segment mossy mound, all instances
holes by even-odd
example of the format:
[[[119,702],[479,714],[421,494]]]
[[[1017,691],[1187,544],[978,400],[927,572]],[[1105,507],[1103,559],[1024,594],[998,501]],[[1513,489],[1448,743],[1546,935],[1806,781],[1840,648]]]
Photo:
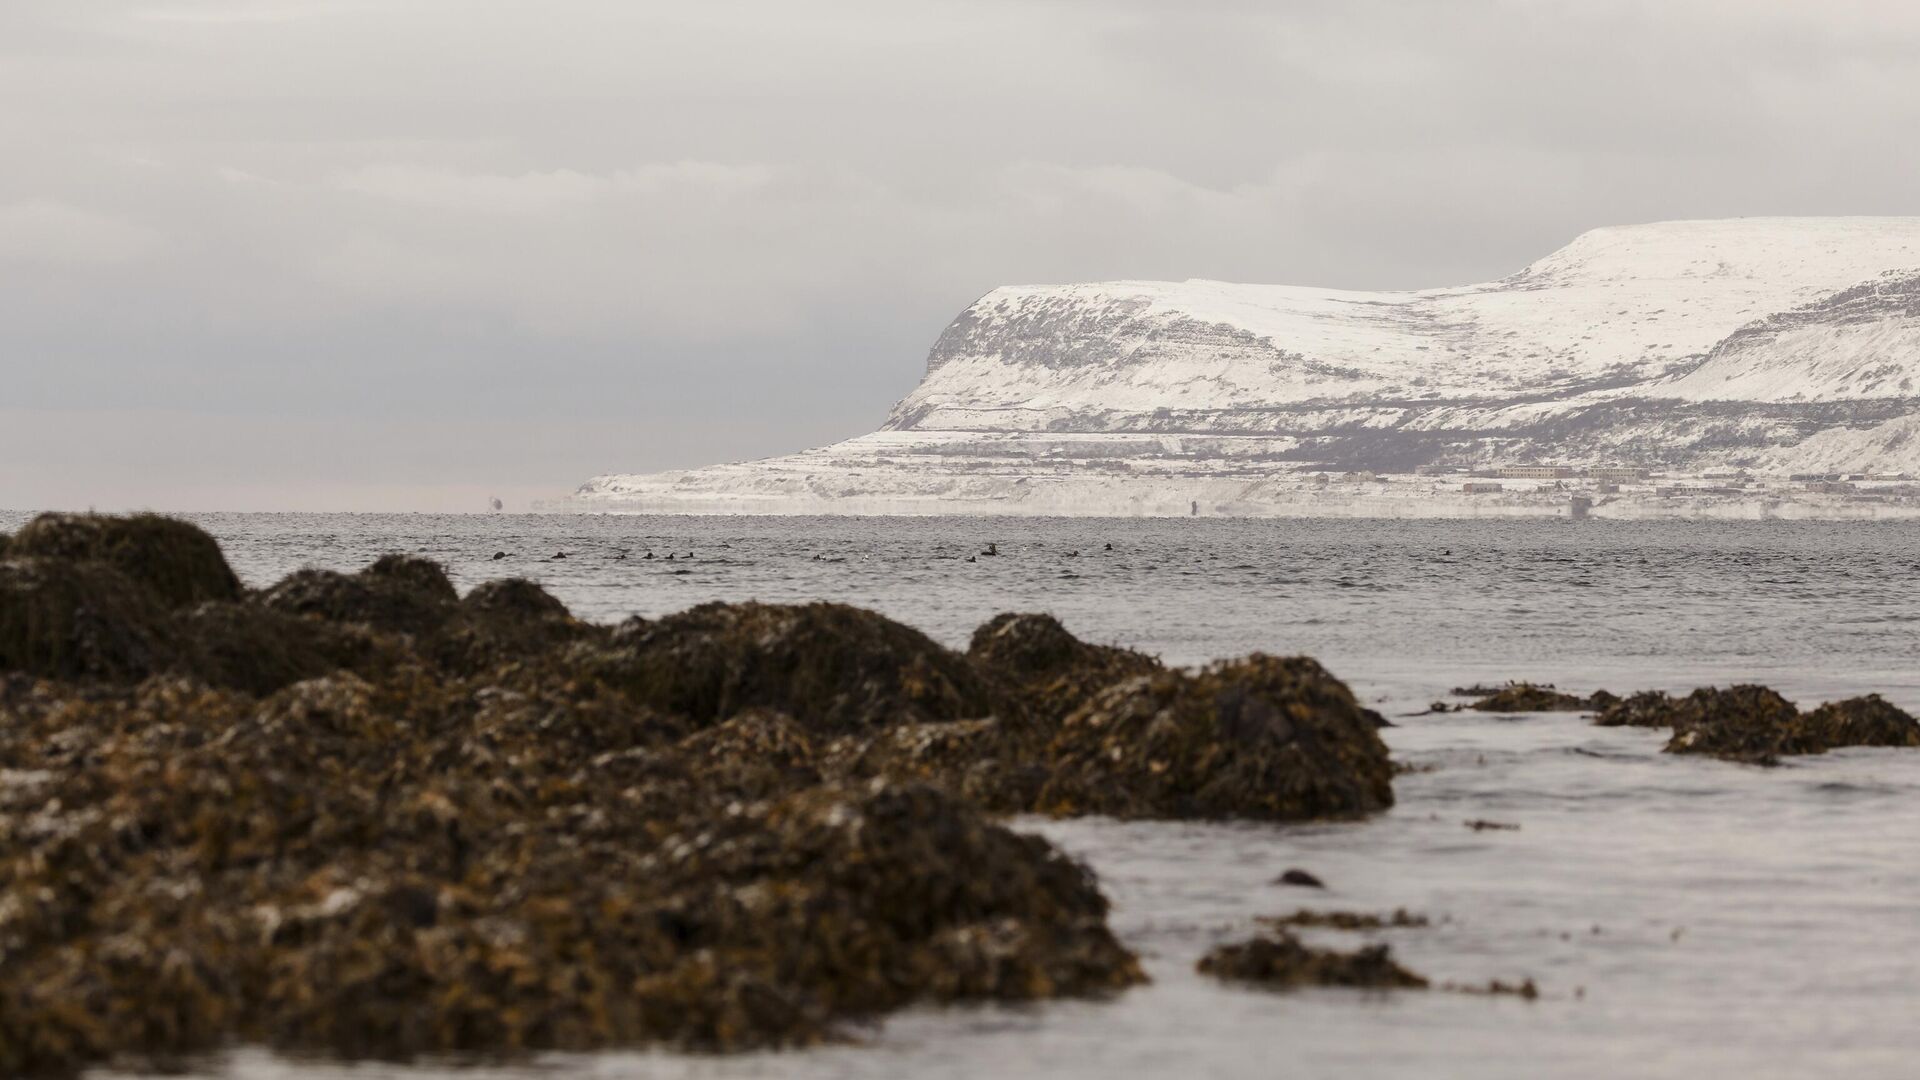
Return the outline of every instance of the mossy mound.
[[[346,623],[358,623],[383,631],[421,635],[440,629],[458,610],[458,595],[437,564],[410,556],[388,555],[355,574],[312,568],[296,571],[260,594],[259,602],[276,611]]]
[[[1313,986],[1373,989],[1425,989],[1430,982],[1396,963],[1387,945],[1373,945],[1348,953],[1310,947],[1282,929],[1244,942],[1219,946],[1203,956],[1195,967],[1199,972],[1226,981],[1255,983],[1275,990]]]
[[[0,561],[0,672],[14,671],[54,678],[135,681],[178,664],[181,655],[166,613],[150,592],[109,563],[97,561],[15,557]]]
[[[244,591],[212,536],[186,521],[150,514],[123,516],[51,513],[38,516],[21,529],[9,546],[11,556],[106,562],[146,588],[166,607],[184,607],[208,601],[237,601]]]
[[[1137,678],[1108,688],[1064,721],[1049,751],[1051,776],[1038,798],[1037,809],[1058,815],[1101,814],[1132,818],[1254,818],[1289,820],[1360,815],[1392,806],[1392,762],[1371,718],[1345,685],[1310,658],[1255,656],[1190,673],[1175,671]]]
[[[1597,691],[1594,695],[1584,698],[1560,691],[1551,685],[1514,682],[1484,695],[1467,707],[1475,710],[1498,713],[1604,710],[1619,700],[1605,691]]]
[[[752,707],[778,709],[816,734],[864,733],[895,724],[984,717],[1010,703],[969,662],[913,629],[872,612],[837,604],[777,605],[751,603],[709,603],[653,621],[632,621],[615,632],[614,644],[581,661],[583,667],[623,690],[635,701],[703,723],[716,722]]]
[[[973,631],[967,656],[983,669],[1018,684],[1034,715],[1050,725],[1081,705],[1093,693],[1120,680],[1163,670],[1158,659],[1129,649],[1088,644],[1071,635],[1052,615],[1036,613],[1002,613]]]
[[[1854,746],[1920,747],[1920,724],[1913,716],[1885,701],[1877,693],[1826,704],[1803,714],[1795,721],[1785,742],[1785,753],[1819,753],[1831,749]]]

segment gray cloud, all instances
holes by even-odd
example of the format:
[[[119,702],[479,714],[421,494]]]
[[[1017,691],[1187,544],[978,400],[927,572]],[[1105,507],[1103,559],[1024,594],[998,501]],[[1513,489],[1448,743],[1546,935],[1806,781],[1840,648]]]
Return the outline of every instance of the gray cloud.
[[[1365,287],[1413,287],[1501,277],[1595,224],[1763,213],[1913,213],[1920,152],[1920,9],[1877,2],[1526,0],[1157,3],[1146,0],[636,4],[626,0],[330,0],[13,0],[0,17],[0,506],[469,507],[478,491],[555,492],[595,472],[640,470],[775,453],[866,431],[917,378],[926,345],[965,303],[998,283],[1187,276]]]

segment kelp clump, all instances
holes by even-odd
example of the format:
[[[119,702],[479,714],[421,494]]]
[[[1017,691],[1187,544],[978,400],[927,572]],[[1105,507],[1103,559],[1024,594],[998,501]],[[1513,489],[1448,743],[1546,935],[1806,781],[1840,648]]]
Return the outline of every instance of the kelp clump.
[[[1619,699],[1603,690],[1584,698],[1558,690],[1550,684],[1535,684],[1524,682],[1513,682],[1499,688],[1473,688],[1483,693],[1466,693],[1479,698],[1466,707],[1480,711],[1502,713],[1605,710]]]
[[[1347,687],[1310,658],[1258,656],[1214,665],[1195,673],[1172,671],[1133,679],[1105,689],[1063,721],[1049,752],[1049,776],[1036,808],[1054,814],[1102,814],[1132,818],[1254,818],[1283,820],[1360,815],[1392,806],[1392,764],[1370,714],[1357,703]]]
[[[75,553],[0,560],[0,1076],[66,1075],[116,1059],[162,1065],[238,1042],[353,1059],[658,1045],[720,1050],[813,1043],[908,1002],[1100,995],[1142,980],[1138,962],[1107,930],[1106,902],[1090,872],[1043,841],[996,825],[958,791],[1012,789],[1016,761],[994,754],[1003,724],[1036,741],[1015,676],[999,674],[878,615],[840,606],[717,605],[616,629],[581,623],[536,585],[502,581],[459,597],[436,564],[392,555],[357,574],[305,569],[261,593],[178,601],[121,566],[147,566],[125,549],[74,546]],[[896,776],[915,760],[931,784]]]
[[[1429,980],[1397,964],[1388,945],[1378,944],[1347,952],[1310,947],[1285,930],[1277,930],[1246,941],[1216,947],[1201,958],[1195,967],[1199,972],[1226,981],[1252,983],[1277,990],[1305,987],[1345,987],[1378,990],[1428,988]]]

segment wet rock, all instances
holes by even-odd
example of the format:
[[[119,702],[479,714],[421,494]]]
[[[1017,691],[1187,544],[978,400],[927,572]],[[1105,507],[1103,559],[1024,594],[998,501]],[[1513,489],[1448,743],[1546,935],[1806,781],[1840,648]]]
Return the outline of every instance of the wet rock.
[[[107,562],[15,556],[0,562],[0,672],[13,671],[61,679],[97,679],[118,682],[136,681],[176,665],[181,657],[166,613],[151,592]]]
[[[839,604],[776,605],[710,603],[652,621],[630,621],[615,632],[612,646],[580,660],[584,669],[618,687],[637,702],[704,722],[716,722],[751,707],[778,708],[818,735],[858,733],[896,724],[978,718],[996,714],[1012,703],[963,658],[914,630],[877,614]]]
[[[1063,721],[1050,750],[1051,775],[1036,808],[1055,815],[1102,814],[1132,818],[1255,818],[1279,820],[1358,816],[1392,806],[1392,763],[1377,730],[1346,686],[1308,657],[1281,658],[1258,655],[1189,673],[1176,671],[1135,678],[1108,688]]]
[[[147,589],[166,607],[184,607],[208,601],[232,601],[241,598],[242,586],[226,562],[215,539],[195,525],[176,519],[146,513],[126,516],[50,513],[38,516],[21,529],[8,546],[12,556],[108,563]]]
[[[359,623],[384,631],[422,635],[442,627],[458,608],[458,596],[438,564],[413,556],[393,553],[355,574],[312,568],[296,571],[261,594],[258,600],[273,610],[339,622]]]
[[[1831,749],[1853,746],[1920,747],[1920,724],[1913,716],[1873,694],[1823,705],[1802,715],[1794,722],[1782,748],[1783,753],[1796,754],[1819,753]]]
[[[1197,971],[1226,981],[1249,982],[1276,989],[1289,989],[1308,986],[1332,986],[1371,989],[1425,989],[1429,980],[1400,966],[1392,957],[1390,947],[1376,944],[1348,953],[1309,947],[1283,929],[1244,942],[1216,947],[1198,962]]]

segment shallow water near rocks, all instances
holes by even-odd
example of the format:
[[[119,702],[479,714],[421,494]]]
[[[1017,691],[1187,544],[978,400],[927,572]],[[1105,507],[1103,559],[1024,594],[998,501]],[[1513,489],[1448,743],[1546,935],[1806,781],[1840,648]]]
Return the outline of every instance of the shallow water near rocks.
[[[863,1033],[861,1046],[726,1058],[630,1053],[545,1058],[504,1068],[315,1064],[244,1050],[202,1071],[245,1078],[427,1078],[1113,1075],[1418,1077],[1911,1075],[1920,1057],[1920,858],[1920,751],[1847,750],[1767,770],[1659,753],[1661,732],[1593,728],[1576,714],[1405,716],[1465,682],[1536,678],[1582,693],[1764,680],[1804,705],[1872,690],[1920,711],[1920,533],[1896,524],[670,518],[202,515],[243,578],[258,586],[304,564],[354,569],[393,549],[440,558],[463,589],[495,576],[528,575],[591,619],[655,615],[711,599],[838,600],[879,609],[954,645],[998,610],[1051,610],[1084,638],[1141,647],[1181,664],[1258,650],[1315,655],[1401,726],[1385,732],[1397,758],[1415,769],[1397,780],[1398,807],[1366,822],[1297,826],[1025,821],[1099,871],[1119,934],[1143,956],[1155,983],[1113,999],[1029,1007],[908,1010]],[[1191,966],[1208,947],[1300,907],[1426,913],[1434,926],[1360,934],[1309,932],[1320,942],[1390,941],[1404,963],[1438,983],[1537,980],[1539,1001],[1433,992],[1251,992],[1204,981]],[[1326,892],[1269,884],[1293,865],[1321,876]],[[1476,818],[1520,827],[1474,832]]]

